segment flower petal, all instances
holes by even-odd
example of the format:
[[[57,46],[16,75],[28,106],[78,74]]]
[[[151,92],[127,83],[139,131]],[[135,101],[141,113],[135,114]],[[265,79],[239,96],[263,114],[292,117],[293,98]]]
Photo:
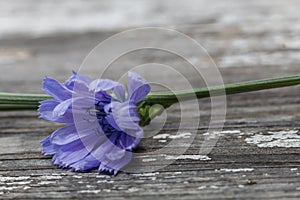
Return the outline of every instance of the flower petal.
[[[126,134],[121,134],[121,135],[118,142],[119,142],[118,146],[128,151],[132,151],[132,149],[136,148],[139,143],[140,142],[142,138],[133,137],[133,136]]]
[[[52,144],[60,145],[64,145],[75,141],[75,140],[79,139],[78,135],[76,131],[76,128],[74,124],[69,124],[71,125],[68,125],[59,129],[52,133],[51,137],[50,138]]]
[[[94,151],[92,154],[95,158],[99,159],[98,160],[101,164],[99,167],[99,171],[104,172],[102,171],[106,171],[113,172],[115,176],[116,175],[120,169],[126,165],[130,162],[132,156],[132,152],[127,151],[120,148],[112,144],[110,140],[107,140],[107,141]]]
[[[59,150],[57,151],[55,155],[55,159],[54,163],[60,166],[61,167],[68,167],[73,164],[80,160],[86,156],[90,153],[85,147],[81,141],[82,140],[78,139],[70,143],[60,146]]]
[[[57,105],[53,110],[52,116],[55,121],[60,120],[64,122],[65,123],[71,123],[73,122],[72,107],[71,108],[73,99],[70,99],[66,100]]]
[[[50,155],[55,154],[57,150],[57,146],[51,143],[51,140],[49,135],[48,137],[43,140],[40,142],[42,147],[42,150],[45,155]]]
[[[112,126],[116,129],[120,131],[122,131],[127,134],[134,137],[141,138],[143,137],[143,130],[139,125],[138,123],[140,119],[139,119],[137,111],[137,107],[132,103],[127,101],[122,103],[116,102],[112,102],[111,105],[110,103],[112,112],[106,117],[107,120],[110,124]]]
[[[124,102],[126,100],[125,93],[125,88],[124,86],[120,84],[121,85],[116,86],[113,90],[113,91],[115,95],[117,100],[121,102]]]
[[[128,72],[128,99],[134,103],[136,104],[137,103],[145,98],[150,91],[150,86],[146,80],[135,72]]]
[[[40,115],[39,117],[43,119],[53,121],[53,111],[55,107],[59,104],[59,102],[55,100],[45,100],[41,102],[40,101],[40,105],[38,111]]]
[[[47,78],[44,79],[43,90],[43,91],[51,96],[57,100],[62,101],[69,99],[72,97],[72,91],[70,90],[65,86],[54,79],[45,77]]]
[[[123,85],[119,83],[118,82],[107,79],[98,79],[93,81],[92,81],[89,86],[89,90],[94,92],[105,91],[112,90],[116,87],[119,86],[119,87]]]
[[[64,84],[68,89],[73,90],[75,83],[82,83],[86,85],[86,87],[91,83],[91,79],[89,77],[77,74],[74,70],[73,73],[73,74]]]
[[[100,165],[100,163],[95,157],[90,154],[88,155],[82,159],[73,164],[70,165],[70,167],[71,167],[76,171],[86,171],[96,168]]]

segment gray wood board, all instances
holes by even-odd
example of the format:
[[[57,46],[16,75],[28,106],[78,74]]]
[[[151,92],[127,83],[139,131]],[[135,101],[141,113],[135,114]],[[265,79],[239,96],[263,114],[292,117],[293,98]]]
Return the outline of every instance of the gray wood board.
[[[50,156],[42,156],[39,141],[61,126],[57,124],[38,119],[36,111],[22,111],[0,112],[0,198],[36,198],[55,199],[59,198],[144,199],[162,198],[167,199],[260,199],[264,198],[275,199],[300,199],[300,109],[299,86],[285,88],[227,96],[227,115],[224,128],[217,143],[206,159],[189,158],[185,157],[177,160],[172,164],[153,172],[131,174],[122,172],[117,176],[100,175],[96,170],[88,173],[76,173],[71,170],[58,168],[52,165]],[[230,1],[234,9],[230,12],[219,5],[208,22],[198,19],[178,25],[176,29],[194,38],[203,45],[219,67],[225,83],[294,74],[300,72],[300,60],[299,29],[293,27],[300,22],[298,11],[292,8],[299,6],[300,1],[255,1],[246,6],[236,1]],[[57,78],[62,81],[68,77],[72,69],[76,70],[87,53],[97,44],[113,34],[113,32],[60,35],[38,38],[21,38],[0,40],[0,47],[11,52],[23,51],[28,53],[26,58],[15,57],[10,63],[1,62],[0,89],[7,92],[40,92],[41,82],[45,75]],[[210,99],[199,100],[201,116],[199,126],[189,126],[189,124],[199,117],[192,114],[192,105],[187,104],[185,108],[187,112],[191,112],[191,116],[181,121],[179,106],[172,106],[168,111],[168,119],[163,129],[158,133],[161,137],[143,139],[136,152],[154,151],[163,147],[172,140],[177,140],[180,148],[185,145],[184,139],[171,137],[176,134],[179,121],[185,124],[183,132],[188,133],[197,130],[195,138],[185,155],[197,155],[205,136],[210,117]],[[122,64],[128,66],[141,62],[161,62],[188,68],[180,60],[161,53],[146,51],[120,59],[115,65]],[[150,161],[155,159],[163,161],[165,157],[158,154],[156,158],[141,157],[140,165],[150,170],[160,163]],[[88,73],[97,73],[97,67],[89,69]],[[178,84],[175,79],[169,78],[170,84]],[[162,76],[159,72],[151,71],[153,76]],[[167,36],[157,41],[167,41]],[[109,74],[114,77],[114,70]],[[249,14],[243,16],[243,11]],[[5,57],[5,51],[0,57]],[[126,71],[125,67],[119,70]]]

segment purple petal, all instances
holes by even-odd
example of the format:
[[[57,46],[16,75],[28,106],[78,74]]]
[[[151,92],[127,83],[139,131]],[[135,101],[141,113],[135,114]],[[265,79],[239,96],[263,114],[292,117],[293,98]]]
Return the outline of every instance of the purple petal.
[[[97,167],[100,165],[100,162],[90,154],[88,155],[84,158],[69,166],[75,169],[75,171],[87,171]]]
[[[80,160],[86,156],[90,153],[85,147],[82,143],[80,139],[79,139],[70,143],[60,146],[59,150],[57,151],[55,155],[55,159],[54,163],[60,166],[61,167],[68,167],[73,164]]]
[[[72,91],[70,90],[65,86],[60,83],[54,79],[50,78],[45,78],[44,81],[43,87],[43,91],[57,100],[62,101],[69,99],[72,97]]]
[[[89,86],[90,91],[94,91],[95,92],[111,90],[112,89],[118,85],[119,85],[119,83],[108,79],[99,79],[92,81]]]
[[[127,150],[128,151],[132,151],[132,149],[136,148],[139,143],[140,142],[142,138],[133,137],[133,136],[125,134],[121,134],[121,135],[118,142],[119,142],[119,146],[123,149]]]
[[[95,158],[99,159],[98,160],[101,164],[99,168],[99,171],[107,171],[112,172],[116,175],[120,169],[129,163],[131,159],[132,153],[122,149],[112,144],[110,140],[107,140],[107,141],[94,151],[92,154]]]
[[[93,98],[85,97],[77,97],[75,98],[69,99],[62,102],[56,106],[53,110],[52,116],[52,120],[58,121],[66,123],[73,123],[75,118],[77,122],[81,119],[88,120],[96,120],[96,114],[92,115],[91,110],[95,109],[94,108],[95,101]]]
[[[138,116],[137,108],[133,103],[127,102],[120,103],[118,102],[112,102],[111,104],[111,108],[112,112],[106,117],[107,121],[115,128],[124,132],[129,135],[134,136],[132,137],[142,138],[143,136],[143,130],[139,125],[138,123],[140,120]]]
[[[136,104],[137,103],[145,98],[150,91],[151,90],[150,86],[145,79],[136,73],[134,72],[128,72],[128,92],[129,100]]]
[[[98,121],[92,122],[87,122],[81,121],[83,122],[76,122],[76,129],[78,136],[78,137],[82,142],[86,149],[91,152],[92,151],[103,143],[107,140],[107,136],[105,134],[102,130],[98,123]]]
[[[113,91],[115,95],[117,100],[121,102],[124,102],[126,100],[125,93],[125,88],[124,86],[120,84],[121,85],[116,86],[113,90]]]
[[[42,147],[42,150],[45,155],[50,155],[55,154],[57,150],[57,146],[51,143],[50,136],[49,136],[40,142]]]
[[[40,103],[39,110],[38,110],[40,115],[39,117],[43,119],[60,123],[68,123],[73,122],[72,119],[71,115],[70,114],[72,113],[68,113],[64,116],[62,116],[59,118],[53,117],[53,111],[57,105],[58,106],[60,104],[58,101],[54,100],[45,100]]]
[[[71,123],[73,122],[72,107],[71,108],[73,99],[69,99],[62,102],[55,107],[52,114],[53,119],[57,121],[58,120],[63,120],[64,123]]]
[[[51,138],[50,136],[51,143],[58,145],[63,145],[74,142],[76,140],[79,138],[77,132],[76,133],[76,128],[74,124],[69,124],[71,125],[68,125],[59,129],[52,133]]]
[[[45,100],[41,102],[40,103],[39,109],[38,111],[40,115],[39,117],[43,119],[52,121],[53,119],[52,115],[53,113],[54,108],[59,104],[59,102],[55,100]]]
[[[90,84],[91,80],[89,77],[77,74],[74,70],[73,73],[73,74],[64,84],[68,89],[73,90],[75,83],[82,83],[86,85],[86,86]]]

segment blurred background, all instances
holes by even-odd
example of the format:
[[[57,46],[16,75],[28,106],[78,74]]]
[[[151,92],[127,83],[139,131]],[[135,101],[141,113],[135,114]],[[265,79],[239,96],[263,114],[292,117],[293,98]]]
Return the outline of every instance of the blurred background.
[[[251,1],[229,0],[129,0],[125,1],[119,0],[19,0],[0,0],[0,90],[7,92],[40,92],[41,83],[44,76],[51,76],[64,81],[70,74],[71,70],[77,70],[85,57],[97,44],[116,33],[132,28],[148,26],[156,26],[174,29],[190,36],[203,45],[219,68],[226,83],[251,79],[293,74],[299,71],[300,55],[300,17],[298,13],[300,6],[300,0],[255,0]],[[119,64],[126,63],[130,65],[133,59],[159,63],[163,60],[168,60],[168,64],[172,65],[180,62],[163,54],[151,52],[145,52],[140,54],[136,54],[120,61]],[[156,39],[161,42],[166,42],[168,37]],[[196,63],[200,58],[194,57]],[[92,68],[88,73],[94,73]]]

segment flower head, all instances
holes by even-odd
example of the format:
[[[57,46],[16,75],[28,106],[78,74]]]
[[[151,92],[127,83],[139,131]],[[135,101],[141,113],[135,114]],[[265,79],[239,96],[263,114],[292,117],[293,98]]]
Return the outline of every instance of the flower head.
[[[43,91],[54,98],[53,99],[42,101],[39,109],[40,117],[47,120],[66,124],[66,126],[59,129],[54,132],[48,137],[41,141],[42,148],[44,155],[53,155],[53,163],[61,167],[72,168],[77,171],[87,171],[91,169],[97,168],[102,172],[104,171],[117,174],[120,169],[130,162],[132,155],[132,149],[136,147],[143,136],[143,130],[139,125],[138,109],[136,105],[139,101],[143,100],[150,91],[150,86],[142,77],[133,72],[128,72],[128,94],[126,95],[125,87],[121,83],[106,79],[100,79],[92,81],[89,77],[80,75],[74,72],[73,74],[63,85],[54,79],[48,78],[44,78]]]

